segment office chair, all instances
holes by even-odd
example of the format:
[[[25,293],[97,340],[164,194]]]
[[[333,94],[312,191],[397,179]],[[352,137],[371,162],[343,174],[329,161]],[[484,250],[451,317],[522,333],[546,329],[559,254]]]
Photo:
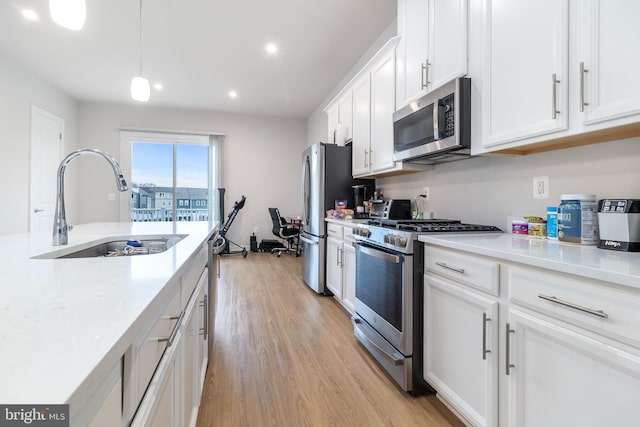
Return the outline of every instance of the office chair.
[[[272,228],[272,232],[277,238],[284,239],[287,243],[286,248],[276,248],[272,249],[271,253],[276,253],[279,258],[282,252],[288,253],[295,250],[296,257],[300,255],[299,248],[299,229],[291,224],[281,217],[278,208],[268,208],[272,221],[273,226]]]

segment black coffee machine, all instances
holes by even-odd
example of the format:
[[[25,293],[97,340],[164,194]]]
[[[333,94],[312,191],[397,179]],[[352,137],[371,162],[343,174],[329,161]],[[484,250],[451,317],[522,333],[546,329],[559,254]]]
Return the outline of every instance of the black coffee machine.
[[[372,199],[375,188],[375,182],[369,184],[365,184],[353,185],[352,187],[354,194],[354,204],[355,206],[353,218],[358,219],[369,218],[368,206],[364,203]]]

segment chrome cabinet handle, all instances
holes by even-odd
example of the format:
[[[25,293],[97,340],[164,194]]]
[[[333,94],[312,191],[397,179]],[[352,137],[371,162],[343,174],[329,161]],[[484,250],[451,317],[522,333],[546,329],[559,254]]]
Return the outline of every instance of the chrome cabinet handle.
[[[337,267],[340,267],[340,248],[338,247],[336,247],[336,263]]]
[[[427,85],[426,86],[425,77],[427,68],[424,62],[422,62],[421,65],[421,89],[425,89]]]
[[[584,62],[580,62],[580,112],[584,112],[584,107],[589,105],[585,100],[585,74],[588,73],[588,69],[585,69],[584,64]]]
[[[462,268],[458,268],[450,266],[443,262],[436,262],[435,264],[446,269],[451,270],[457,272],[461,274],[465,274],[465,270]]]
[[[333,134],[333,141],[334,145],[336,143],[337,133],[337,129],[334,129]]]
[[[160,338],[159,337],[158,342],[167,342],[167,347],[171,347],[175,341],[176,337],[177,334],[180,329],[180,326],[185,313],[183,310],[180,315],[180,316],[177,317],[178,321],[177,321],[175,326],[170,335],[168,338]],[[169,318],[171,319],[175,319],[175,315]]]
[[[487,317],[487,313],[483,311],[483,349],[482,356],[483,360],[486,360],[486,355],[491,352],[491,350],[487,348],[487,343],[486,339],[487,335],[487,322],[491,322],[491,318]]]
[[[552,119],[556,120],[557,115],[561,112],[557,110],[557,86],[560,82],[561,81],[557,79],[557,74],[553,72],[552,77]]]
[[[200,329],[201,333],[202,336],[203,334],[203,340],[207,340],[209,329],[209,305],[208,294],[207,296],[205,293],[203,301],[199,304],[203,307],[204,313],[204,327]]]
[[[368,161],[367,159],[368,155],[368,151],[366,148],[364,151],[365,155],[364,156],[364,166],[365,168],[368,167]]]
[[[369,152],[369,167],[371,167],[373,163],[373,149],[370,149]]]
[[[571,308],[599,317],[604,318],[608,318],[608,315],[604,311],[600,310],[595,310],[566,301],[560,299],[554,296],[550,296],[539,294],[538,297],[544,300],[551,302]]]
[[[515,333],[515,330],[511,329],[510,327],[510,323],[506,323],[506,341],[505,339],[506,345],[506,375],[510,375],[510,369],[515,367],[515,365],[511,363],[511,349],[510,334]]]

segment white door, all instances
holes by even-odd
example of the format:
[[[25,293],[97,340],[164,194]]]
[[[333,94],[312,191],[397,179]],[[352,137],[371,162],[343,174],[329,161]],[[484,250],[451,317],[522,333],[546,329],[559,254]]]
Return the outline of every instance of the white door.
[[[342,241],[331,237],[327,238],[326,274],[326,286],[340,301],[343,297],[342,290],[342,258],[341,254],[342,250]]]
[[[53,219],[55,211],[57,174],[57,169],[62,158],[63,150],[64,120],[38,107],[32,105],[31,112],[31,153],[30,176],[30,215],[29,228],[31,232],[53,230]]]
[[[353,123],[352,160],[352,172],[353,176],[367,175],[369,171],[370,161],[369,154],[371,138],[371,104],[370,73],[366,73],[363,78],[354,84],[353,91],[353,115],[352,119]]]
[[[332,144],[337,143],[337,136],[339,121],[339,104],[337,103],[331,107],[327,112],[328,128],[328,136],[327,143]]]
[[[430,19],[429,54],[431,65],[429,72],[429,91],[433,90],[460,76],[467,74],[467,30],[468,0],[431,0],[429,15]]]
[[[459,412],[475,426],[498,426],[498,302],[492,299],[450,283],[446,280],[428,273],[425,277],[424,326],[424,379]]]
[[[484,37],[486,50],[485,57],[486,85],[484,89],[483,126],[485,130],[484,148],[564,130],[568,128],[568,0],[535,0],[509,1],[485,0],[486,16]]]
[[[507,344],[508,363],[513,366],[508,370],[508,426],[535,426],[556,427],[575,426],[588,427],[615,426],[619,427],[640,425],[640,357],[587,336],[577,328],[559,326],[557,321],[510,309],[508,321],[509,330]]]
[[[343,303],[351,313],[355,312],[354,304],[355,302],[355,281],[356,277],[355,262],[355,250],[353,246],[345,242],[343,248],[343,258],[344,262],[343,269]]]
[[[339,125],[338,129],[340,134],[337,140],[338,145],[344,145],[345,142],[352,139],[352,116],[353,112],[352,95],[350,90],[341,98],[339,102]]]
[[[579,18],[581,26],[579,63],[575,65],[576,69],[571,71],[572,75],[582,80],[583,92],[582,97],[583,105],[580,110],[584,112],[583,123],[588,124],[601,122],[605,120],[640,114],[640,85],[636,84],[640,60],[640,55],[630,53],[640,44],[640,26],[638,22],[640,15],[640,3],[636,0],[591,0],[578,3],[578,7],[582,9]]]
[[[395,48],[381,58],[379,62],[373,66],[371,73],[371,103],[372,107],[371,116],[372,123],[371,144],[371,149],[370,153],[372,166],[372,172],[378,172],[390,169],[396,165],[393,159],[393,113],[395,110]]]
[[[398,34],[402,37],[398,45],[397,88],[397,107],[400,108],[408,103],[412,99],[426,93],[427,89],[428,69],[431,58],[427,58],[428,51],[429,21],[428,13],[429,9],[429,0],[398,0]]]

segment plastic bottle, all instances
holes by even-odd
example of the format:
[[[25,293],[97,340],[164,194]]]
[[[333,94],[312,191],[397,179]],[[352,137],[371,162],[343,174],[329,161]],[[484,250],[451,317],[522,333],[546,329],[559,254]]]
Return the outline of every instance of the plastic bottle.
[[[549,239],[556,240],[558,239],[558,230],[557,221],[558,207],[554,206],[548,206],[546,212],[547,210],[547,236]]]

